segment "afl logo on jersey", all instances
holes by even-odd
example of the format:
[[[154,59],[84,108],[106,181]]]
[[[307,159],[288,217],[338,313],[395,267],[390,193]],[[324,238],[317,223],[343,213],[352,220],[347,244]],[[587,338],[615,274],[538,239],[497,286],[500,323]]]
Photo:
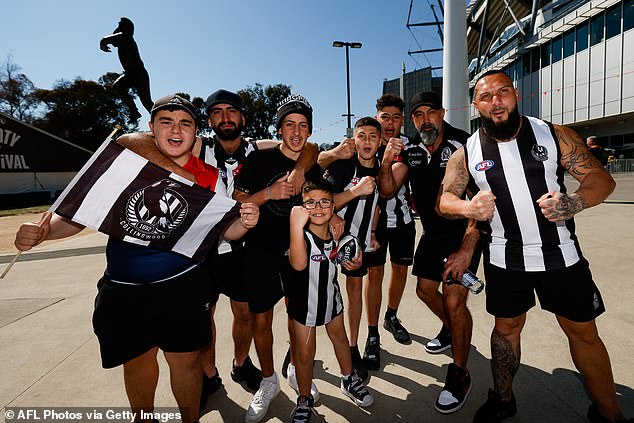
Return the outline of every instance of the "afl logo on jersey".
[[[547,160],[548,158],[548,152],[547,148],[541,145],[536,144],[532,146],[531,153],[535,160],[542,162]]]
[[[480,162],[475,165],[475,170],[478,171],[486,171],[490,169],[494,166],[494,162],[491,160],[485,160]]]
[[[328,260],[328,258],[326,255],[322,254],[316,254],[311,256],[311,260],[317,262],[322,262]]]

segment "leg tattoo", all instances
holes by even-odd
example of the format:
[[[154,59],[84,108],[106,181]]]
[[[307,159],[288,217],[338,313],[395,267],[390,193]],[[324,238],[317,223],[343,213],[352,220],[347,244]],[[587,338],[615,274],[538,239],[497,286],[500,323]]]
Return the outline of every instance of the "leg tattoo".
[[[507,400],[511,397],[512,391],[512,386],[513,378],[519,368],[521,352],[519,342],[515,352],[510,341],[493,329],[491,337],[491,351],[492,357],[491,364],[495,390],[499,394],[503,400]]]

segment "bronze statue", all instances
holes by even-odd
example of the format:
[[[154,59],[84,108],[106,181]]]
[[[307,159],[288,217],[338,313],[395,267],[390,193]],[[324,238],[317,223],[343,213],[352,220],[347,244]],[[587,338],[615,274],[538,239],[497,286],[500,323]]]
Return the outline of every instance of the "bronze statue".
[[[117,27],[112,34],[102,38],[100,42],[100,49],[105,52],[111,52],[109,45],[117,47],[119,59],[123,67],[124,72],[115,82],[113,87],[130,110],[130,122],[136,122],[141,116],[129,91],[130,88],[135,88],[140,100],[148,112],[150,112],[153,104],[150,93],[150,86],[149,75],[140,57],[137,45],[133,37],[134,29],[134,25],[132,21],[125,17],[121,17]]]

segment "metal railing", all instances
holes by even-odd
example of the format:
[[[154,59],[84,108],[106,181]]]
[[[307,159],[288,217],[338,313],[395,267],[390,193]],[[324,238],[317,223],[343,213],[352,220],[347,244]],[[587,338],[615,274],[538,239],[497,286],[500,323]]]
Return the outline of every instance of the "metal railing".
[[[608,171],[612,174],[617,173],[625,173],[634,172],[634,159],[614,159],[606,166]]]

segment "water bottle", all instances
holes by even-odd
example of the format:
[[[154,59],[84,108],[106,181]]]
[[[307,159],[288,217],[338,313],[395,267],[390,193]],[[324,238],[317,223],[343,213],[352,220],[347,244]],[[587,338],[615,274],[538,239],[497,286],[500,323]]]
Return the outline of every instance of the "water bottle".
[[[474,294],[479,294],[484,288],[484,282],[471,271],[467,268],[464,273],[460,282],[456,281],[450,274],[448,278],[451,283],[459,283],[470,290]],[[446,263],[447,259],[444,260]]]

